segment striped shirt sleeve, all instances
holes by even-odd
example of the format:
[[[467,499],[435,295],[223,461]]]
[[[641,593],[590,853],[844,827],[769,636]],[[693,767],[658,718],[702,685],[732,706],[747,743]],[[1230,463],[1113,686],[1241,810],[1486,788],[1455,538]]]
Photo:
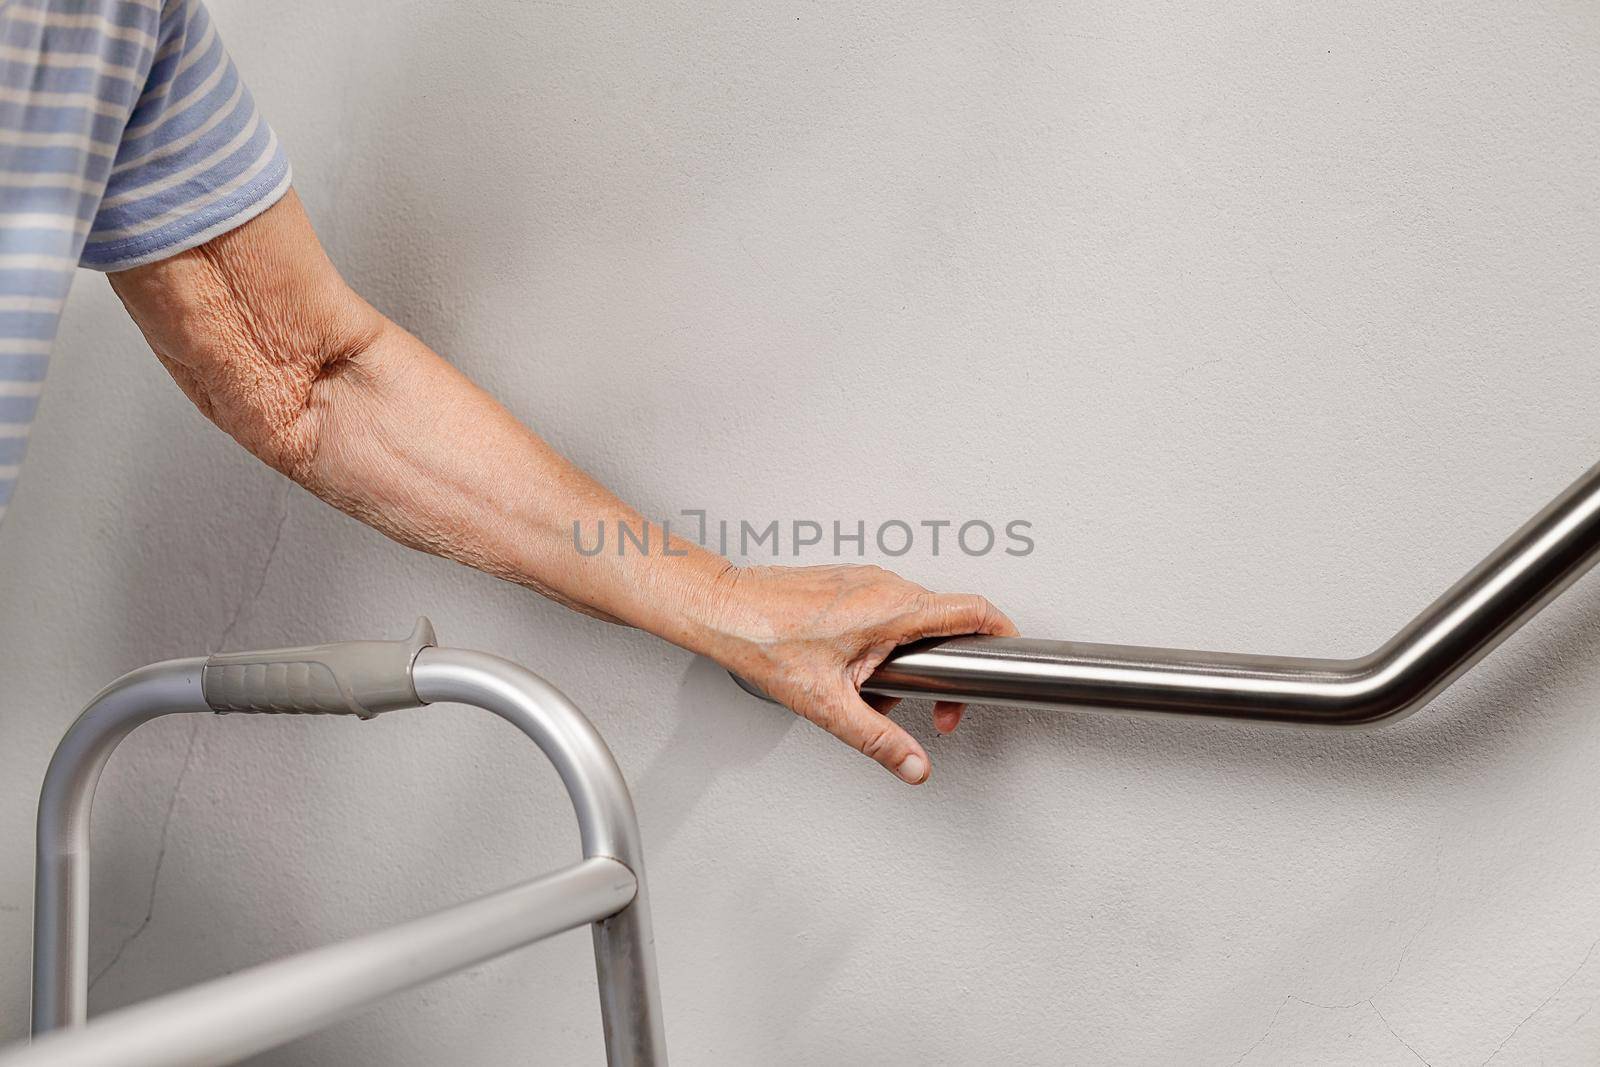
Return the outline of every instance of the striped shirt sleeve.
[[[275,134],[258,112],[201,0],[163,0],[158,39],[149,74],[121,137],[104,195],[97,209],[80,259],[81,265],[104,271],[121,270],[166,258],[241,225],[276,202],[290,187],[290,167]]]

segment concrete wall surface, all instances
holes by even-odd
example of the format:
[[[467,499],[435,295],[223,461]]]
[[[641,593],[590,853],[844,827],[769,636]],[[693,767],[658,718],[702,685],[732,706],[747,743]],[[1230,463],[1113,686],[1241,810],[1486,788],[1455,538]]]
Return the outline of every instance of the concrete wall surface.
[[[221,31],[296,166],[297,186],[334,259],[367,298],[439,349],[569,454],[653,516],[693,507],[730,520],[1029,520],[1032,554],[866,553],[926,585],[987,593],[1034,636],[1309,655],[1354,655],[1378,644],[1600,455],[1600,6],[1581,0],[1321,4],[1172,2],[472,3],[211,0]],[[522,590],[392,545],[258,465],[200,417],[170,383],[100,278],[82,276],[69,308],[30,454],[0,545],[0,1040],[26,1034],[33,802],[50,751],[85,700],[123,670],[169,656],[405,632],[424,610],[447,642],[510,656],[549,677],[593,717],[628,775],[643,820],[670,1044],[678,1064],[1494,1065],[1592,1062],[1600,1053],[1600,578],[1581,583],[1419,716],[1355,734],[976,707],[956,735],[934,737],[924,704],[896,712],[931,748],[932,782],[911,790],[803,721],[744,697],[715,667],[643,635],[575,616]],[[247,717],[163,720],[135,733],[107,770],[97,808],[91,960],[97,1011],[426,911],[572,861],[577,833],[558,783],[538,753],[490,715],[441,706],[373,721]],[[598,1063],[601,1038],[587,934],[575,932],[410,994],[255,1062],[350,1067]]]

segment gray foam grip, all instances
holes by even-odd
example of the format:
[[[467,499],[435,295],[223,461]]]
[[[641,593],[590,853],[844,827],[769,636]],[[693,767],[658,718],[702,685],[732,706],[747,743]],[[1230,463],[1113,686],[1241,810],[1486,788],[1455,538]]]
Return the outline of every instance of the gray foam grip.
[[[420,649],[436,644],[432,624],[424,616],[406,641],[357,641],[251,652],[216,654],[207,659],[202,671],[202,692],[209,706],[217,712],[288,714],[350,714],[365,719],[385,711],[421,706],[411,679],[411,665]]]

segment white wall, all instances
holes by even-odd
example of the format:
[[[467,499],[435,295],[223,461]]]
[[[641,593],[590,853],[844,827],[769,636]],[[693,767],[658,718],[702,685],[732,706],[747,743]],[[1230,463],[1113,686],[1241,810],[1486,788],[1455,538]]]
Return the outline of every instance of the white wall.
[[[1039,542],[1031,558],[907,555],[897,566],[928,585],[984,590],[1034,635],[1304,654],[1357,654],[1381,640],[1599,455],[1600,10],[1587,1],[1348,5],[1165,3],[251,3],[213,0],[225,36],[296,162],[298,185],[336,261],[371,299],[450,356],[577,459],[651,512],[699,506],[732,518],[1028,517]],[[572,616],[520,590],[394,547],[258,467],[185,405],[96,277],[75,293],[28,468],[0,540],[0,1039],[25,1033],[33,799],[51,746],[101,683],[153,658],[348,636],[399,636],[425,610],[448,641],[510,655],[546,674],[588,709],[618,754],[643,814],[671,1046],[680,1064],[1501,1064],[1587,1060],[1600,1048],[1600,716],[1600,579],[1581,584],[1425,713],[1382,732],[1329,734],[1210,723],[976,709],[955,737],[934,738],[923,707],[903,712],[937,763],[930,786],[912,791],[813,728],[738,694],[715,669],[650,639]],[[363,724],[319,719],[166,720],[138,732],[109,768],[98,802],[92,961],[96,1010],[421,912],[570,861],[577,839],[561,791],[536,752],[488,716],[440,707]],[[596,1063],[600,1041],[586,935],[576,933],[414,994],[259,1062],[358,1065]]]

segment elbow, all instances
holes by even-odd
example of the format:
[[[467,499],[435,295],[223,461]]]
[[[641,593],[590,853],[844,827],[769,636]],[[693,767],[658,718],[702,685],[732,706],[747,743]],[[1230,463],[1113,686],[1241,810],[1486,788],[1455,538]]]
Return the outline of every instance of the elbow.
[[[231,342],[205,360],[205,371],[191,374],[192,387],[174,370],[174,376],[204,414],[257,458],[298,483],[312,487],[319,457],[330,428],[358,399],[361,382],[370,379],[371,365],[387,323],[374,312],[368,319],[335,328],[289,323],[271,331],[271,338],[235,334]]]
[[[360,402],[361,389],[371,380],[385,321],[376,316],[377,323],[325,338],[305,349],[279,395],[265,399],[258,413],[262,431],[261,459],[298,483],[311,488],[323,446],[330,433]]]

